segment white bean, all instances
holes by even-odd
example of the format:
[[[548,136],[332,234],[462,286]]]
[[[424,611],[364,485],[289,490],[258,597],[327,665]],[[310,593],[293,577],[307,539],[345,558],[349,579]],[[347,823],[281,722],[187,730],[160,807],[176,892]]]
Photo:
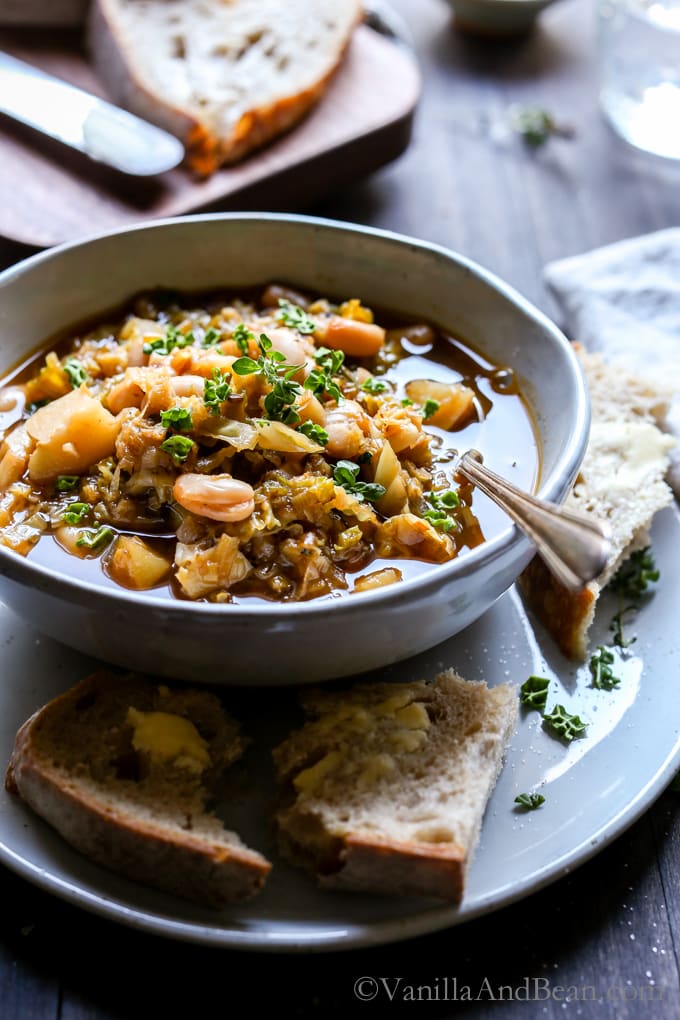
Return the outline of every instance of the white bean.
[[[236,522],[247,519],[254,511],[254,492],[251,486],[228,475],[208,475],[192,473],[187,473],[179,476],[174,483],[173,494],[176,501],[189,512],[213,520],[224,522]]]

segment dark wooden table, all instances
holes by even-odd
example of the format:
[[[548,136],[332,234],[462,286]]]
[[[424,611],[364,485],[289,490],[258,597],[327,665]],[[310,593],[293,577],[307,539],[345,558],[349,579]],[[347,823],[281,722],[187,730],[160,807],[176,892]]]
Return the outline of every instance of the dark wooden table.
[[[157,1017],[224,1017],[264,1009],[281,1016],[390,1015],[549,1018],[565,1017],[680,1018],[680,795],[668,792],[625,835],[578,871],[519,904],[469,924],[417,940],[378,949],[300,958],[218,951],[168,942],[114,926],[53,899],[0,868],[0,1018],[9,1020]],[[615,139],[598,112],[592,4],[587,0],[562,0],[543,14],[538,30],[522,42],[497,44],[471,41],[453,33],[445,0],[393,0],[412,30],[424,77],[424,93],[411,149],[393,166],[309,212],[395,229],[458,249],[503,276],[549,314],[559,314],[541,281],[545,262],[628,236],[680,223],[680,167],[669,167],[636,155]],[[539,105],[575,128],[572,140],[554,139],[534,153],[503,131],[510,104]],[[500,985],[521,991],[525,979],[538,978],[551,997],[532,1002],[510,1000]],[[389,979],[373,1002],[360,1002],[354,992],[355,981],[363,975]],[[441,1001],[455,978],[480,1001]],[[408,1001],[407,985],[431,987],[429,1004]],[[26,254],[6,245],[0,252],[4,265]],[[387,992],[402,980],[392,1002]]]

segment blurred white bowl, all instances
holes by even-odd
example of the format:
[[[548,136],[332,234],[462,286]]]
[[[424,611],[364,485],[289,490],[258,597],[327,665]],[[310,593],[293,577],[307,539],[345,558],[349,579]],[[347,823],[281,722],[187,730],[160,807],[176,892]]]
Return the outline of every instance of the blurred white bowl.
[[[538,15],[552,0],[447,0],[454,11],[456,28],[467,33],[490,37],[505,37],[523,34],[532,27]]]

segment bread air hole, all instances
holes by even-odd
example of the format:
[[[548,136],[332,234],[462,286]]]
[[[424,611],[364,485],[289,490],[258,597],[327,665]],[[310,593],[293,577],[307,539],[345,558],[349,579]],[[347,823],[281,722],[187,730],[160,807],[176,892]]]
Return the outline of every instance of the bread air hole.
[[[139,783],[142,779],[145,771],[143,760],[139,752],[134,749],[130,749],[129,751],[125,751],[112,761],[112,765],[119,780],[125,780]]]

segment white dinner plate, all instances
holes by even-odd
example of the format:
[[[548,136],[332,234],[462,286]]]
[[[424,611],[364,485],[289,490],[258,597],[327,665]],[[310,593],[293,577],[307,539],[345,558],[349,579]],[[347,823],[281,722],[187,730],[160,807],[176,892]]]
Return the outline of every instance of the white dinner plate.
[[[139,929],[187,941],[253,950],[324,950],[386,943],[455,925],[524,897],[568,872],[594,854],[631,824],[658,796],[680,766],[679,644],[677,639],[678,579],[680,575],[680,518],[675,506],[658,515],[652,533],[654,553],[663,573],[655,591],[625,629],[638,638],[625,655],[616,654],[615,673],[623,678],[619,689],[594,690],[587,664],[576,668],[557,654],[546,636],[533,629],[514,590],[508,593],[475,625],[431,651],[374,675],[392,679],[426,678],[451,665],[468,678],[520,685],[531,673],[551,678],[548,709],[558,702],[587,721],[587,736],[567,745],[547,733],[537,712],[523,712],[485,817],[481,840],[469,874],[463,904],[457,908],[430,900],[386,898],[318,891],[310,878],[278,860],[270,822],[274,793],[268,748],[299,720],[295,691],[237,693],[233,706],[254,744],[233,771],[221,816],[275,863],[267,888],[255,900],[216,911],[200,908],[116,876],[85,860],[15,797],[5,792],[0,795],[0,860],[35,884],[88,910]],[[87,674],[94,662],[34,632],[6,609],[0,613],[3,676],[0,691],[0,760],[8,760],[16,729],[33,710]],[[612,595],[599,603],[592,644],[611,644],[610,622],[618,606]],[[513,807],[515,795],[539,789],[546,801],[540,809],[522,814]]]

